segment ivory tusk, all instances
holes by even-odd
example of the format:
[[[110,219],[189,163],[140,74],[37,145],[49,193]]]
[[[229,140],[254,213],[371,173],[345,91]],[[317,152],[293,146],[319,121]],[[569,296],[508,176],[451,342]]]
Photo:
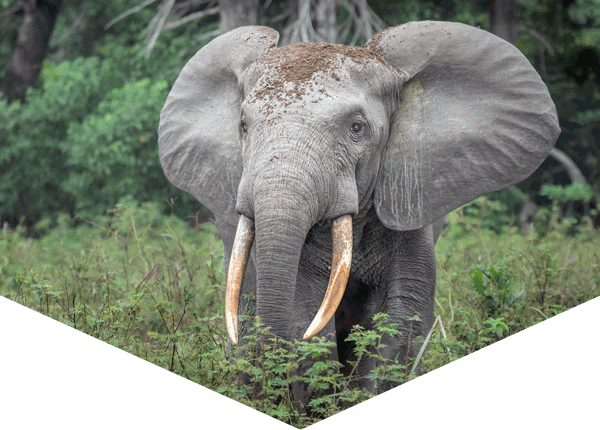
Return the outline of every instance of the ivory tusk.
[[[225,313],[226,325],[229,337],[235,345],[238,341],[238,307],[242,284],[254,238],[254,221],[241,214],[238,224],[230,259],[226,285],[225,304]]]
[[[315,317],[303,337],[303,339],[307,339],[320,331],[329,321],[335,313],[342,299],[349,276],[352,257],[352,219],[351,215],[344,215],[333,220],[332,230],[333,238],[333,251],[331,273],[324,299]]]

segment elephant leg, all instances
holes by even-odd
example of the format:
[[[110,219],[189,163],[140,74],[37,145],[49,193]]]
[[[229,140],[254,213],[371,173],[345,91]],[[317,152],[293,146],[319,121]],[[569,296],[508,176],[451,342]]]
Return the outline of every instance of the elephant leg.
[[[376,381],[367,377],[381,362],[365,356],[358,359],[352,350],[354,345],[344,340],[350,330],[356,323],[368,330],[374,329],[373,318],[376,313],[384,313],[389,316],[388,323],[396,324],[400,334],[394,337],[384,332],[380,343],[386,346],[374,352],[393,362],[406,365],[416,356],[420,347],[417,338],[426,336],[433,322],[435,283],[435,260],[432,227],[426,227],[422,229],[406,232],[397,232],[388,230],[372,231],[370,237],[373,242],[385,244],[380,249],[371,247],[371,256],[375,255],[381,264],[372,266],[367,270],[363,270],[361,280],[350,282],[336,316],[338,323],[338,347],[345,364],[344,373],[358,378],[353,387],[364,387],[373,393],[386,391],[392,387],[391,383],[384,381]],[[359,363],[353,366],[349,361]]]
[[[395,361],[400,364],[412,366],[412,361],[416,356],[422,344],[418,339],[426,337],[434,321],[435,271],[435,258],[431,226],[419,230],[399,233],[402,237],[401,245],[396,250],[395,258],[388,271],[382,304],[380,311],[389,315],[389,322],[398,324],[397,329],[401,332],[399,336],[393,338],[387,334],[383,334],[382,343],[387,346],[381,351],[384,358]],[[394,387],[389,383],[385,382],[377,389],[379,393]],[[411,368],[406,368],[407,375]]]
[[[438,242],[437,241],[441,234],[443,229],[446,217],[445,215],[444,217],[440,219],[432,224],[433,234],[433,240],[434,244]]]
[[[396,328],[401,333],[395,337],[386,333],[382,334],[380,343],[385,347],[370,351],[385,358],[387,364],[394,363],[407,366],[406,375],[410,372],[411,363],[416,356],[421,346],[420,338],[424,338],[430,330],[433,320],[434,299],[433,294],[435,287],[435,283],[423,282],[410,278],[396,278],[389,281],[385,288],[372,291],[367,297],[359,294],[353,298],[363,297],[360,311],[354,310],[363,314],[363,321],[352,321],[352,326],[358,324],[366,330],[374,330],[373,318],[376,313],[384,313],[389,316],[388,323],[397,324]],[[356,379],[351,383],[350,388],[366,388],[370,393],[378,394],[386,391],[397,385],[387,381],[377,381],[368,377],[371,372],[375,371],[376,367],[383,364],[380,360],[363,355],[359,360],[354,351],[354,344],[346,341],[340,332],[338,347],[345,366],[343,370],[345,375]],[[352,296],[343,302],[351,302]],[[371,311],[365,312],[365,308]]]

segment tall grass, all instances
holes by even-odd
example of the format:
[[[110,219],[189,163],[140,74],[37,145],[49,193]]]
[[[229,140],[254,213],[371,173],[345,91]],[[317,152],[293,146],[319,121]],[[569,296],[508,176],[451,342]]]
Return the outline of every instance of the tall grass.
[[[243,351],[228,344],[223,318],[224,290],[223,248],[212,224],[206,223],[195,231],[179,218],[162,216],[154,205],[116,207],[109,225],[100,226],[86,223],[72,229],[70,219],[64,215],[53,228],[43,221],[36,228],[46,232],[40,239],[25,238],[21,231],[2,231],[0,238],[0,294],[68,325],[295,426],[303,427],[338,412],[348,405],[367,399],[373,395],[354,387],[355,373],[346,378],[339,372],[340,364],[326,359],[330,344],[322,338],[307,342],[261,344],[261,334],[268,330],[256,320]],[[449,215],[443,235],[436,246],[438,278],[436,304],[437,323],[425,341],[420,366],[425,372],[434,369],[600,295],[600,235],[587,224],[577,225],[571,220],[555,221],[544,230],[523,233],[510,226],[486,227],[491,223],[484,210],[473,216],[466,207]],[[388,323],[385,315],[378,315],[373,331],[358,327],[351,337],[356,343],[357,361],[367,355],[377,358],[383,332],[395,334],[395,326]],[[383,364],[369,376],[377,383],[388,381],[403,382],[414,377],[413,366],[402,366],[379,358]],[[304,383],[311,394],[310,413],[298,413],[288,392],[293,382]],[[306,357],[318,361],[303,374],[298,373],[299,365]],[[262,350],[259,360],[253,360],[250,351]],[[242,372],[251,383],[241,384],[238,377]]]

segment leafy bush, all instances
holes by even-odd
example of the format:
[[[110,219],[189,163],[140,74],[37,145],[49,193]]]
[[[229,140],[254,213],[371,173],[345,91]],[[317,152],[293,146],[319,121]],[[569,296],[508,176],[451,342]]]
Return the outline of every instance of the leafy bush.
[[[158,160],[157,130],[160,111],[168,92],[168,84],[162,81],[153,84],[147,79],[138,82],[125,84],[122,88],[114,89],[100,102],[94,112],[86,116],[81,123],[70,123],[66,138],[60,147],[67,157],[65,168],[69,171],[68,177],[63,183],[63,188],[76,199],[75,211],[84,218],[93,218],[99,215],[98,208],[109,208],[115,206],[119,200],[126,196],[137,201],[159,200],[158,195],[164,203],[168,195],[172,190],[165,180],[164,174]]]
[[[492,231],[498,234],[502,233],[511,227],[517,225],[517,220],[518,212],[524,203],[528,200],[528,196],[518,188],[514,186],[507,189],[487,194],[478,198],[447,215],[444,231],[454,237],[459,237],[463,235],[469,234],[476,230],[483,228],[488,231]]]
[[[55,222],[60,212],[98,220],[107,215],[106,210],[122,200],[155,201],[165,213],[172,205],[168,200],[173,196],[179,196],[180,203],[175,209],[180,216],[187,215],[200,206],[191,196],[177,191],[165,178],[158,160],[157,131],[160,112],[169,90],[167,81],[152,82],[148,79],[132,82],[116,69],[110,60],[89,57],[63,62],[58,67],[47,61],[42,72],[43,84],[40,88],[29,90],[26,104],[14,102],[8,106],[4,99],[0,99],[0,203],[2,210],[1,217],[14,225],[22,216],[29,227],[44,217]]]
[[[71,217],[65,214],[58,217],[54,228],[49,229],[50,219],[41,220],[37,228],[47,229],[40,239],[26,238],[22,227],[0,233],[0,294],[19,303],[295,426],[303,427],[373,396],[356,386],[357,373],[351,370],[347,377],[340,371],[340,363],[326,359],[331,345],[324,339],[314,338],[307,342],[285,342],[265,343],[261,339],[269,330],[256,319],[243,347],[233,347],[228,343],[223,316],[224,286],[223,249],[212,224],[203,224],[199,230],[192,230],[179,218],[168,216],[154,203],[138,204],[131,201],[112,209],[109,222],[94,225],[83,223],[73,229]],[[559,223],[542,236],[534,232],[522,236],[515,227],[507,227],[502,236],[483,227],[488,221],[475,222],[469,216],[465,225],[463,212],[450,215],[447,229],[436,245],[438,273],[436,300],[436,323],[423,343],[417,361],[424,372],[434,369],[600,295],[600,234],[584,224],[571,236],[565,235],[567,225]],[[356,327],[348,339],[355,342],[355,359],[349,366],[354,368],[369,355],[381,364],[368,376],[379,388],[391,383],[401,383],[415,377],[413,363],[406,366],[380,357],[382,334],[397,335],[397,329],[382,315],[377,315],[371,329]],[[308,414],[300,414],[293,405],[289,392],[293,383],[305,384],[312,396]],[[250,384],[240,383],[239,374],[247,375]],[[301,365],[307,358],[315,362],[309,366]]]
[[[566,186],[547,184],[543,184],[540,191],[540,195],[544,196],[553,201],[561,203],[566,203],[572,201],[580,200],[588,204],[596,195],[590,185],[586,183],[573,183]]]
[[[14,227],[23,218],[24,225],[31,227],[44,217],[55,223],[61,212],[93,220],[106,219],[106,211],[122,200],[153,201],[165,212],[171,211],[184,218],[202,207],[192,197],[175,189],[164,176],[158,160],[157,131],[160,113],[171,85],[185,63],[207,40],[190,42],[190,32],[197,32],[193,23],[163,37],[156,43],[151,62],[142,57],[143,43],[131,43],[132,29],[114,34],[108,34],[95,44],[90,57],[79,57],[56,64],[48,60],[44,62],[38,86],[28,89],[26,103],[14,102],[9,104],[0,96],[0,224],[6,220]],[[101,13],[98,8],[90,7],[87,14]],[[134,24],[138,32],[144,27],[141,21]],[[64,49],[68,48],[73,41],[66,39]],[[208,25],[204,31],[214,30],[215,25]],[[118,7],[127,9],[126,5],[119,3]]]
[[[73,210],[73,196],[63,190],[60,185],[68,177],[68,172],[64,167],[69,156],[60,148],[60,143],[65,140],[69,123],[82,120],[88,107],[99,103],[104,94],[118,78],[112,73],[110,62],[91,57],[78,59],[72,62],[64,62],[58,68],[46,62],[42,72],[43,84],[40,88],[29,90],[26,104],[22,104],[18,101],[8,105],[5,99],[0,99],[0,205],[3,218],[10,216],[19,218],[23,216],[31,223],[37,221],[43,213]]]

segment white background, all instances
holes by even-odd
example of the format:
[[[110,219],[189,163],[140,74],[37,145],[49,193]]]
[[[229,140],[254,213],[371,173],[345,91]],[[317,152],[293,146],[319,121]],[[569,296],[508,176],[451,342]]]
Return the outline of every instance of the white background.
[[[0,296],[0,429],[203,429],[244,427],[250,429],[282,429],[291,427],[267,416],[6,299]],[[600,429],[600,297],[430,373],[310,427],[315,430],[348,428],[369,429],[389,424],[394,428],[451,429]]]

